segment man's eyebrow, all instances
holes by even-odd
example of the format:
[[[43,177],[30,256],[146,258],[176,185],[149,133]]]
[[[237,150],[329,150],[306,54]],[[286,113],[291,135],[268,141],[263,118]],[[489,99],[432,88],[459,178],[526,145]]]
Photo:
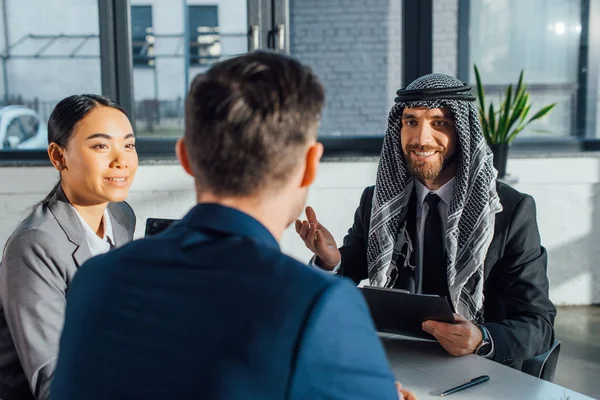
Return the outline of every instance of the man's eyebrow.
[[[402,116],[402,119],[415,119],[417,118],[415,114],[410,114],[411,113],[407,114],[403,114]]]

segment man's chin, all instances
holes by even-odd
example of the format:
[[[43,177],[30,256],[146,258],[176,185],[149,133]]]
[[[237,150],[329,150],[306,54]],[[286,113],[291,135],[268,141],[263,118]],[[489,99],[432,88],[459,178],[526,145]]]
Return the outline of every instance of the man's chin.
[[[435,161],[436,162],[417,163],[419,164],[411,163],[408,165],[409,169],[412,175],[419,179],[424,180],[430,180],[435,178],[441,173],[442,167],[439,162]]]

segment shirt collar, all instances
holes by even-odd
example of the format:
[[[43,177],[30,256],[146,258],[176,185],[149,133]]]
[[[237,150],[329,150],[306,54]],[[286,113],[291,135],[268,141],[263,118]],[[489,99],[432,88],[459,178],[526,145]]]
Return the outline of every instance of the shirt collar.
[[[184,218],[179,222],[185,226],[189,226],[195,228],[205,229],[247,237],[260,244],[274,249],[279,250],[279,245],[276,239],[264,225],[250,215],[236,209],[212,203],[201,203],[192,208]]]
[[[445,203],[449,205],[451,200],[455,181],[455,176],[453,178],[443,185],[443,186],[436,190],[430,190],[416,178],[414,179],[415,183],[415,187],[417,192],[417,198],[420,205],[422,205],[424,201],[426,196],[430,193],[434,193],[438,195]]]
[[[105,209],[103,215],[103,222],[104,234],[102,240],[114,245],[114,238],[112,226],[108,211],[108,209]],[[86,237],[95,238],[99,238],[98,236],[87,223],[79,213],[74,206],[71,205],[76,214],[80,221],[83,227]]]

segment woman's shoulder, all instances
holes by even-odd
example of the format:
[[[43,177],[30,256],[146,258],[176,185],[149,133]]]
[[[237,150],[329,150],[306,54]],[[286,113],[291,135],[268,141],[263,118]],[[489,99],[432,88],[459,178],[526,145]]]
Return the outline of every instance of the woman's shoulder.
[[[46,206],[41,205],[34,208],[31,212],[15,229],[7,241],[5,247],[5,252],[9,251],[13,252],[15,251],[20,252],[29,250],[33,251],[35,247],[39,248],[43,248],[50,252],[58,248],[61,237],[66,237],[62,231],[59,224]]]
[[[61,243],[61,236],[44,228],[43,224],[38,226],[20,226],[15,230],[6,243],[3,254],[2,261],[6,265],[8,260],[21,260],[29,258],[46,258],[51,259],[64,247]],[[65,237],[65,242],[69,241]]]
[[[32,290],[36,291],[48,287],[57,288],[64,293],[67,284],[72,278],[77,269],[73,256],[77,246],[70,242],[65,233],[58,230],[49,229],[43,224],[33,224],[17,228],[6,243],[2,256],[0,272],[0,285],[4,289],[11,287],[13,291],[5,291],[5,295],[8,296],[15,291],[25,293]]]
[[[33,208],[29,215],[17,226],[11,237],[26,234],[34,234],[31,232],[42,232],[53,231],[56,227],[56,221],[53,215],[50,211],[47,205],[40,205]]]

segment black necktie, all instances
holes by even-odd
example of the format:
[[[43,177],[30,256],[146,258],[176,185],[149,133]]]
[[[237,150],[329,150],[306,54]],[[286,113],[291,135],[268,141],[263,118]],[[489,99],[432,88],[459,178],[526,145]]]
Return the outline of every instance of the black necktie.
[[[442,221],[438,208],[440,197],[434,193],[430,193],[426,196],[425,201],[429,207],[425,221],[423,240],[422,247],[423,251],[422,274],[422,285],[423,293],[428,294],[436,294],[442,296],[448,296],[447,275],[447,265],[444,249],[444,235]]]

